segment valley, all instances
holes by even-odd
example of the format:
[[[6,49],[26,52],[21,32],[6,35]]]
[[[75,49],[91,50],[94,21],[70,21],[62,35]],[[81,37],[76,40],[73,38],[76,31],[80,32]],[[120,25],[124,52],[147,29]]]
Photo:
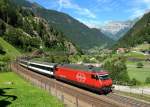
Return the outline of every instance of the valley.
[[[95,28],[90,28],[85,25],[77,20],[68,15],[64,13],[58,12],[54,10],[49,10],[37,4],[24,0],[20,1],[16,0],[8,1],[0,1],[1,5],[7,4],[7,8],[1,8],[0,12],[2,15],[0,20],[1,36],[1,45],[6,44],[2,41],[6,41],[19,51],[17,52],[11,53],[9,49],[3,49],[6,55],[9,58],[21,55],[23,52],[23,56],[36,57],[35,60],[58,63],[94,63],[99,64],[107,70],[112,73],[112,77],[114,81],[127,82],[132,82],[137,81],[133,85],[144,84],[147,78],[149,82],[149,73],[148,69],[149,63],[149,48],[150,50],[149,41],[149,13],[146,13],[140,20],[139,18],[132,21],[128,21],[120,22],[122,21],[111,22],[106,25],[101,32],[101,31]],[[127,29],[122,36],[113,39],[110,39],[114,37],[108,37],[104,34],[102,32],[110,32],[107,34],[111,35],[111,34],[115,35],[125,29]],[[143,64],[142,65],[141,69],[136,67],[138,62]],[[121,74],[115,77],[116,72]],[[142,75],[143,74],[142,80],[138,75]],[[11,9],[10,5],[16,6]],[[4,10],[9,14],[5,15]],[[16,21],[12,18],[16,17]],[[143,52],[147,52],[147,56]],[[144,26],[146,27],[141,27],[140,25]],[[11,14],[11,12],[15,14]],[[139,29],[137,33],[138,27]],[[5,46],[7,47],[7,43]],[[67,21],[70,20],[70,22]],[[132,37],[129,36],[132,35]]]
[[[105,71],[108,72],[109,76],[113,80],[113,86],[116,86],[116,89],[113,90],[117,91],[117,95],[118,93],[124,96],[125,95],[137,98],[144,100],[149,98],[149,91],[147,91],[148,94],[145,96],[145,93],[142,93],[143,96],[141,96],[141,93],[134,93],[134,90],[138,90],[139,87],[140,89],[144,88],[149,90],[150,87],[150,12],[148,11],[144,12],[142,11],[142,15],[138,17],[131,18],[128,16],[128,18],[123,18],[127,16],[124,16],[125,14],[122,15],[122,19],[120,13],[119,14],[120,16],[116,16],[117,18],[112,20],[100,20],[103,19],[105,15],[108,17],[108,19],[114,16],[109,14],[109,17],[107,15],[95,14],[97,11],[93,11],[93,13],[90,11],[90,7],[88,8],[81,8],[79,5],[74,5],[71,3],[76,2],[74,0],[71,1],[70,0],[65,1],[64,0],[52,1],[50,3],[53,3],[53,8],[50,8],[45,7],[45,4],[42,4],[48,1],[44,1],[40,5],[37,0],[2,0],[0,1],[0,74],[2,76],[2,79],[0,79],[0,89],[7,87],[7,84],[1,84],[2,83],[11,81],[11,78],[16,84],[13,84],[9,86],[14,89],[17,89],[17,87],[23,88],[25,86],[25,88],[29,89],[29,93],[31,93],[32,90],[30,89],[33,88],[34,95],[35,97],[40,96],[41,100],[43,97],[47,100],[45,104],[47,106],[49,101],[46,93],[34,87],[29,86],[11,71],[10,64],[15,63],[21,59],[24,59],[28,61],[54,64],[63,66],[66,64],[76,64],[81,66],[97,66],[101,68],[101,72]],[[23,97],[19,95],[17,91],[12,90],[5,93],[9,93],[16,94],[18,98],[21,98],[20,100],[26,99],[27,103],[29,102],[31,106],[33,103],[35,104],[32,97],[28,100],[26,96],[28,96],[28,93],[24,93]],[[62,107],[62,102],[56,100],[55,97],[50,96],[54,100],[54,102],[51,102],[52,105],[55,103]],[[95,27],[90,26],[90,22],[96,23]],[[85,15],[88,23],[85,23],[84,17],[80,17]],[[36,104],[42,105],[44,101],[42,100]],[[18,105],[19,102],[14,101],[14,106]],[[26,106],[26,102],[21,101]],[[128,91],[127,92],[120,92],[125,91],[126,88]],[[76,18],[74,15],[78,14]],[[21,92],[26,90],[19,90]],[[81,3],[81,6],[85,4]],[[10,98],[8,102],[11,102]],[[113,14],[118,14],[114,12]],[[92,72],[97,72],[93,70]],[[19,83],[23,85],[18,85]],[[43,94],[40,94],[41,91]],[[133,91],[131,92],[131,88]],[[0,98],[0,102],[2,98]],[[149,100],[145,100],[149,102]],[[95,9],[92,7],[92,9]],[[98,18],[98,15],[100,18]],[[5,77],[8,79],[5,79]],[[35,94],[38,93],[38,95]]]

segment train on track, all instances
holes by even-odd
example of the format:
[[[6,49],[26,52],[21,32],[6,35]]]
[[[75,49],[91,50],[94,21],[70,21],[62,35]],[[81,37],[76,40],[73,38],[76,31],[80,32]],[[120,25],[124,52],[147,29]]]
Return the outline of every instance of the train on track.
[[[99,67],[95,67],[91,65],[87,66],[80,65],[74,64],[66,64],[48,63],[44,63],[32,61],[25,60],[21,59],[20,61],[19,59],[19,64],[22,66],[32,70],[33,71],[46,75],[47,75],[56,79],[57,80],[59,80],[73,84],[78,86],[81,87],[97,92],[101,94],[107,94],[111,92],[112,90],[112,80],[109,76],[109,73],[104,70],[103,70]]]

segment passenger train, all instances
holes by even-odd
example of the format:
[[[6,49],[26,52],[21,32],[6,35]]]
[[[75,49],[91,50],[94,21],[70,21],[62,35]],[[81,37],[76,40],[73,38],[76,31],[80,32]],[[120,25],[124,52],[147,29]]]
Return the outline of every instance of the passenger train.
[[[112,80],[109,76],[109,73],[101,68],[96,67],[92,66],[86,66],[74,64],[66,64],[48,63],[43,63],[31,61],[29,61],[21,59],[20,61],[19,59],[19,64],[25,67],[34,71],[42,74],[47,75],[50,77],[54,77],[55,79],[70,83],[76,85],[90,90],[95,91],[101,94],[106,94],[111,92],[112,90]]]

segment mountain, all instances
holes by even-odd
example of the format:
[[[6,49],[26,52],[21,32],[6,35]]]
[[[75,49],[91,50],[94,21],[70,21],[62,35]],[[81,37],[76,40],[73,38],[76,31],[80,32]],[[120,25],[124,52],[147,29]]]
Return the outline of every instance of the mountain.
[[[123,35],[124,37],[124,34],[128,32],[128,29],[129,31],[131,27],[132,29],[133,24],[134,26],[135,21],[113,21],[109,22],[104,26],[101,27],[102,32],[109,37],[115,40],[117,40],[121,38]]]
[[[99,47],[105,44],[109,45],[113,45],[112,44],[114,41],[102,33],[100,30],[96,29],[92,29],[88,27],[82,23],[72,17],[67,14],[53,10],[50,10],[46,9],[38,4],[29,2],[30,1],[22,0],[12,0],[14,3],[31,9],[35,14],[45,19],[49,24],[49,26],[53,26],[55,28],[59,31],[62,31],[66,37],[72,41],[72,42],[78,46],[83,49],[88,49],[92,48],[96,46],[100,46]]]
[[[57,51],[65,52],[70,53],[76,53],[78,52],[78,48],[68,39],[65,37],[63,33],[57,30],[52,26],[49,26],[48,22],[44,19],[40,17],[39,17],[32,12],[31,9],[16,5],[13,2],[12,4],[12,0],[1,0],[0,3],[0,37],[1,37],[8,42],[17,48],[21,49],[23,51],[31,51],[35,49],[39,49],[42,48],[46,50]]]
[[[150,12],[145,14],[144,15],[138,22],[137,20],[136,24],[125,34],[126,35],[122,37],[115,46],[116,47],[124,47],[128,48],[129,47],[133,47],[139,44],[141,44],[145,42],[150,43]]]
[[[126,34],[132,27],[131,26],[129,27],[125,27],[127,28],[119,29],[121,30],[117,32],[114,36],[115,36],[115,40],[118,40]]]

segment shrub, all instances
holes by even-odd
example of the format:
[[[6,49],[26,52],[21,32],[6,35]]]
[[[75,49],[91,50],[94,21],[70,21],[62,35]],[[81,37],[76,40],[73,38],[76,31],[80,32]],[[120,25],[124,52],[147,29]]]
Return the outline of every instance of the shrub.
[[[0,72],[5,72],[9,71],[9,70],[8,66],[6,62],[0,61]]]
[[[3,70],[6,64],[4,62],[0,61],[0,71],[4,71]]]
[[[10,71],[9,67],[9,63],[11,60],[10,56],[6,55],[4,56],[0,59],[0,72],[5,72]]]
[[[115,58],[107,60],[106,60],[103,66],[104,68],[104,69],[108,70],[109,73],[110,71],[110,75],[113,80],[117,81],[121,81],[125,82],[129,81],[129,77],[127,72],[127,68],[125,62],[125,60],[121,58]]]
[[[0,46],[0,54],[4,55],[6,53],[1,45]]]
[[[137,68],[143,68],[144,65],[142,64],[144,63],[138,62],[137,64]]]
[[[48,57],[45,61],[55,63],[69,63],[68,57],[64,55],[61,56],[57,55],[52,55]]]
[[[11,57],[8,55],[6,55],[0,60],[7,63],[11,61]]]
[[[145,83],[150,84],[150,77],[147,77],[145,81]]]
[[[134,78],[130,81],[131,86],[132,85],[139,85],[141,83],[139,81]]]
[[[33,37],[27,36],[29,35],[25,33],[22,29],[18,28],[9,28],[7,32],[6,32],[4,36],[3,34],[3,38],[11,44],[15,46],[24,50],[24,51],[29,50],[30,52],[31,48],[39,48],[40,46],[40,42],[41,44],[40,40],[41,39],[37,37]]]
[[[29,45],[26,50],[27,52],[31,52],[32,51],[32,47]]]

